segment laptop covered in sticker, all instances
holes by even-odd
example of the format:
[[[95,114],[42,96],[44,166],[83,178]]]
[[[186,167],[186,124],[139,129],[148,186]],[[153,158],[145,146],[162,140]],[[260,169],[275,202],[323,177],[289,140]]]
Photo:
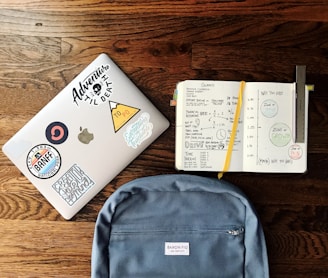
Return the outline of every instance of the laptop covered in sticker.
[[[89,65],[52,100],[9,140],[2,148],[4,153],[65,219],[70,219],[81,209],[102,189],[168,128],[169,122],[112,60],[105,54],[101,54]]]

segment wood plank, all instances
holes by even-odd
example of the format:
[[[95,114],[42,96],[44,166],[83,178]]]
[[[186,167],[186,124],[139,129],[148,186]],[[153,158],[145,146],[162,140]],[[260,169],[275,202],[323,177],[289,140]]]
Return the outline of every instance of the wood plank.
[[[328,135],[326,125],[328,123],[327,118],[328,104],[327,100],[328,98],[327,89],[322,88],[321,92],[317,85],[315,92],[311,96],[309,106],[309,128],[308,137],[309,135],[308,144],[308,151],[312,153],[325,153],[328,148]],[[327,80],[327,86],[328,84],[328,78]]]
[[[182,28],[185,21],[192,19],[186,18],[176,18],[172,16],[165,16],[138,14],[118,14],[114,16],[105,12],[105,8],[100,12],[89,11],[84,13],[80,12],[43,12],[39,11],[37,12],[25,10],[14,10],[0,9],[0,19],[1,27],[0,34],[7,35],[16,35],[27,36],[32,33],[36,36],[58,37],[62,38],[69,37],[105,37],[109,35],[112,37],[119,37],[127,39],[145,39],[156,36],[157,37],[167,33],[166,24],[172,22],[172,28]],[[207,21],[200,18],[201,21]]]
[[[138,67],[145,68],[149,67],[154,68],[165,68],[178,66],[184,68],[190,65],[191,44],[189,42],[179,41],[169,41],[161,39],[136,39],[121,40],[103,37],[96,38],[81,37],[77,38],[63,38],[63,45],[62,62],[69,63],[73,63],[77,61],[87,63],[91,61],[91,57],[95,57],[100,53],[104,51],[110,55],[114,59],[123,64],[136,64]]]
[[[259,29],[258,19],[253,17],[244,17],[237,21],[235,16],[230,18],[212,19],[203,20],[199,18],[183,19],[186,23],[182,26],[191,26],[188,28],[184,27],[182,31],[181,26],[176,25],[164,36],[144,39],[136,38],[124,40],[107,36],[97,38],[93,37],[64,38],[63,43],[63,57],[65,62],[69,62],[83,59],[88,56],[95,55],[104,49],[120,61],[126,62],[131,61],[143,67],[156,66],[156,61],[162,67],[166,67],[176,65],[183,66],[186,61],[190,63],[187,54],[191,54],[191,44],[192,48],[194,67],[198,69],[214,69],[212,64],[209,68],[198,65],[197,60],[200,51],[204,56],[208,51],[209,62],[215,62],[210,55],[222,51],[217,47],[225,46],[238,53],[240,46],[249,48],[254,47],[250,42],[257,40],[256,47],[260,47],[269,52],[274,48],[283,48],[278,51],[285,50],[288,52],[289,48],[293,52],[300,48],[305,50],[317,48],[324,50],[328,45],[328,40],[323,44],[321,39],[328,31],[328,24],[304,22],[290,22],[270,20],[263,18],[263,23]],[[182,32],[185,34],[179,41],[174,40],[174,36]],[[289,40],[291,32],[293,35],[293,40]],[[253,49],[248,49],[250,53]],[[172,62],[167,65],[167,61]]]
[[[9,114],[14,115],[18,113],[25,115],[34,114],[42,108],[46,104],[61,90],[68,84],[68,80],[65,79],[65,72],[75,72],[76,74],[81,71],[84,67],[75,68],[71,65],[61,65],[56,63],[46,64],[36,62],[35,64],[7,64],[0,69],[0,73],[2,77],[2,81],[0,84],[0,90],[2,93],[2,99],[0,103],[0,114]]]
[[[117,55],[118,60],[135,59],[135,63],[143,67],[151,65],[155,62],[162,63],[162,67],[167,66],[167,61],[175,62],[181,66],[186,62],[181,55],[185,55],[191,52],[191,44],[197,37],[199,41],[199,31],[203,26],[207,27],[206,32],[202,31],[202,39],[207,42],[193,43],[194,64],[196,68],[202,65],[196,60],[201,58],[199,52],[212,54],[219,44],[233,43],[234,47],[247,45],[250,41],[255,40],[261,45],[260,50],[270,52],[273,46],[286,48],[286,56],[290,52],[295,56],[303,56],[292,53],[299,48],[305,49],[320,48],[327,46],[328,42],[324,44],[317,39],[327,34],[328,24],[288,22],[267,20],[258,28],[257,20],[253,18],[243,18],[241,21],[243,28],[240,27],[240,21],[236,21],[236,17],[230,19],[205,21],[199,18],[185,19],[185,24],[176,25],[166,37],[184,31],[190,34],[181,41],[169,41],[162,39],[151,38],[148,32],[139,30],[140,34],[147,33],[148,37],[123,40],[113,35],[94,37],[66,37],[63,42],[63,53],[62,62],[87,63],[102,51]],[[59,60],[60,42],[58,38],[19,36],[3,36],[0,45],[9,46],[0,56],[2,61],[15,62],[20,57],[19,62],[31,62],[35,63],[48,61],[55,62]],[[289,39],[291,31],[294,35],[294,41]],[[234,52],[239,53],[235,48],[229,46]],[[186,25],[191,27],[187,29],[180,29]],[[120,33],[121,37],[126,33]],[[182,59],[176,60],[177,56]]]
[[[328,233],[320,232],[306,232],[302,231],[294,232],[274,232],[266,231],[266,237],[268,250],[270,250],[269,255],[271,254],[275,259],[271,259],[271,263],[281,262],[285,260],[298,260],[306,258],[310,260],[321,259],[323,264],[327,263],[326,264],[326,269],[328,269],[328,265],[327,264],[328,260],[327,256],[328,246]],[[286,242],[290,242],[289,243],[290,248],[287,250],[283,247],[286,246]]]
[[[222,46],[203,43],[198,43],[193,45],[192,64],[194,69],[209,69],[240,72],[240,75],[248,80],[261,80],[269,74],[273,81],[281,80],[281,76],[277,73],[286,72],[293,73],[296,65],[307,65],[307,73],[318,73],[327,75],[328,60],[325,53],[327,50],[318,48],[308,49],[300,49],[295,47],[291,48],[279,48],[248,46],[237,46],[229,45]],[[290,82],[293,81],[294,76],[291,73]]]
[[[282,259],[279,263],[274,263],[270,261],[270,277],[281,278],[327,278],[327,261],[320,259],[288,259],[288,261]]]
[[[304,22],[280,20],[262,17],[242,16],[238,21],[236,17],[230,16],[231,17],[218,18],[216,22],[208,22],[209,29],[205,31],[205,36],[202,36],[201,40],[195,41],[195,47],[198,49],[204,47],[226,46],[235,47],[255,47],[271,49],[276,48],[282,50],[290,48],[309,49],[325,49],[328,45],[328,41],[325,35],[328,30],[328,24],[325,22],[314,22],[304,21]]]
[[[8,119],[1,120],[3,125],[12,124],[10,116],[14,116],[13,121],[26,122],[39,111],[61,91],[86,65],[66,65],[54,63],[50,64],[34,63],[36,64],[9,64],[0,69],[0,73],[3,77],[3,82],[0,83],[0,91],[5,92],[0,103],[0,115],[7,115]],[[20,122],[17,126],[22,126]],[[21,118],[25,116],[25,120]]]
[[[2,51],[0,51],[0,64],[5,65],[14,63],[18,64],[22,63],[23,64],[33,61],[33,63],[44,63],[48,62],[52,63],[56,63],[60,61],[61,47],[61,39],[59,38],[38,37],[34,36],[24,36],[2,35],[0,38],[0,47]]]
[[[1,252],[0,261],[1,277],[65,277],[69,272],[69,277],[90,277],[90,260],[94,223],[72,222],[36,221],[0,220],[0,224],[1,228],[0,233],[1,238],[0,245]]]
[[[0,9],[0,19],[1,27],[0,34],[7,35],[16,35],[27,36],[32,32],[34,36],[45,37],[57,37],[61,38],[72,37],[107,37],[125,39],[143,39],[168,37],[175,38],[188,38],[188,31],[201,39],[201,33],[211,33],[213,37],[218,33],[213,31],[212,26],[223,26],[219,33],[224,33],[233,28],[241,28],[241,31],[248,36],[258,35],[261,30],[256,22],[260,22],[265,25],[267,21],[272,25],[276,23],[280,25],[281,30],[272,29],[272,32],[282,32],[289,22],[293,21],[295,35],[301,34],[296,27],[298,19],[290,18],[288,22],[282,22],[283,18],[265,14],[260,14],[256,17],[252,14],[240,15],[237,10],[231,14],[224,14],[213,15],[209,17],[203,17],[199,14],[194,15],[189,13],[177,17],[171,14],[165,15],[155,13],[137,13],[131,12],[115,14],[109,13],[103,6],[101,11],[88,10],[84,13],[80,11],[75,12],[65,11],[62,12],[32,11],[25,9]],[[301,19],[300,26],[301,31],[306,25],[309,28],[320,29],[321,24],[327,21],[327,17],[324,18],[312,16],[310,21],[303,23]],[[243,30],[241,26],[251,24],[251,28],[248,33],[246,29]],[[179,37],[174,36],[178,32],[184,35]],[[309,7],[303,7],[303,14],[305,8],[309,10]],[[128,7],[129,11],[135,11]]]
[[[186,15],[194,15],[198,16],[211,15],[213,16],[235,14],[240,15],[266,15],[270,17],[289,18],[302,21],[306,20],[311,21],[319,20],[323,21],[327,20],[328,9],[324,2],[320,0],[313,0],[310,2],[296,2],[291,0],[280,2],[269,0],[258,1],[254,0],[241,1],[235,0],[229,0],[215,1],[207,0],[197,1],[193,0],[173,1],[159,0],[145,1],[139,1],[109,2],[104,0],[80,1],[72,1],[68,2],[62,1],[60,6],[57,1],[47,1],[37,0],[39,1],[26,0],[22,1],[16,0],[8,2],[3,0],[0,3],[0,8],[13,9],[24,9],[35,10],[36,5],[39,11],[49,11],[57,12],[62,10],[72,12],[87,13],[91,11],[118,15],[123,13],[126,14],[146,14],[169,15],[181,16]]]
[[[271,273],[271,277],[326,277],[328,269],[327,249],[328,249],[328,233],[308,232],[299,231],[297,232],[274,232],[266,231],[266,237]],[[289,248],[285,248],[287,242],[288,242]]]
[[[324,233],[328,233],[328,225],[324,215],[327,215],[328,209],[325,205],[321,206],[311,205],[302,205],[300,204],[296,205],[290,204],[286,204],[282,209],[282,206],[277,204],[275,205],[266,205],[262,204],[257,206],[257,210],[260,216],[261,221],[267,232],[272,233],[296,232],[301,231],[311,233],[311,232]]]

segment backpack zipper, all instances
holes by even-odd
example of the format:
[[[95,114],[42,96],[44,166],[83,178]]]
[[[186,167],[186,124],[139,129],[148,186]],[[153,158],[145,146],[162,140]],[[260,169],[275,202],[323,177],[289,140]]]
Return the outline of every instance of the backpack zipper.
[[[233,236],[238,236],[244,233],[244,228],[242,227],[234,229],[232,229],[227,231],[227,233]]]
[[[138,234],[153,233],[157,233],[178,232],[199,232],[220,233],[224,233],[228,234],[232,236],[238,236],[244,233],[245,230],[243,226],[237,227],[238,226],[227,228],[225,229],[224,227],[218,228],[214,228],[208,227],[204,228],[186,227],[179,227],[176,229],[160,229],[162,228],[157,229],[151,228],[139,230],[139,229],[133,226],[131,228],[125,229],[112,230],[112,234]]]

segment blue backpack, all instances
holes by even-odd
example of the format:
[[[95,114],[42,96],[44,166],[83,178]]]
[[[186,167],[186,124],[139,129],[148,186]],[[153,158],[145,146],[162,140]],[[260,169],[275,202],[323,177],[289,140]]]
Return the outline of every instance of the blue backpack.
[[[265,239],[261,225],[252,206],[245,195],[236,187],[221,180],[190,175],[178,174],[147,177],[134,180],[122,186],[109,197],[100,212],[96,224],[92,252],[92,277],[132,278],[155,278],[159,277],[168,278],[174,277],[183,278],[228,277],[265,278],[269,276]]]

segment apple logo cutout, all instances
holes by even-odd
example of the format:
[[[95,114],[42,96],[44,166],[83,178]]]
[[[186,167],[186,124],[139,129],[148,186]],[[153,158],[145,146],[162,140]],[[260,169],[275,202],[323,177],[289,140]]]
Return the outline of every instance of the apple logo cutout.
[[[94,138],[94,137],[93,133],[90,133],[87,128],[84,128],[80,127],[80,133],[78,135],[78,139],[81,143],[85,144],[89,144]]]

